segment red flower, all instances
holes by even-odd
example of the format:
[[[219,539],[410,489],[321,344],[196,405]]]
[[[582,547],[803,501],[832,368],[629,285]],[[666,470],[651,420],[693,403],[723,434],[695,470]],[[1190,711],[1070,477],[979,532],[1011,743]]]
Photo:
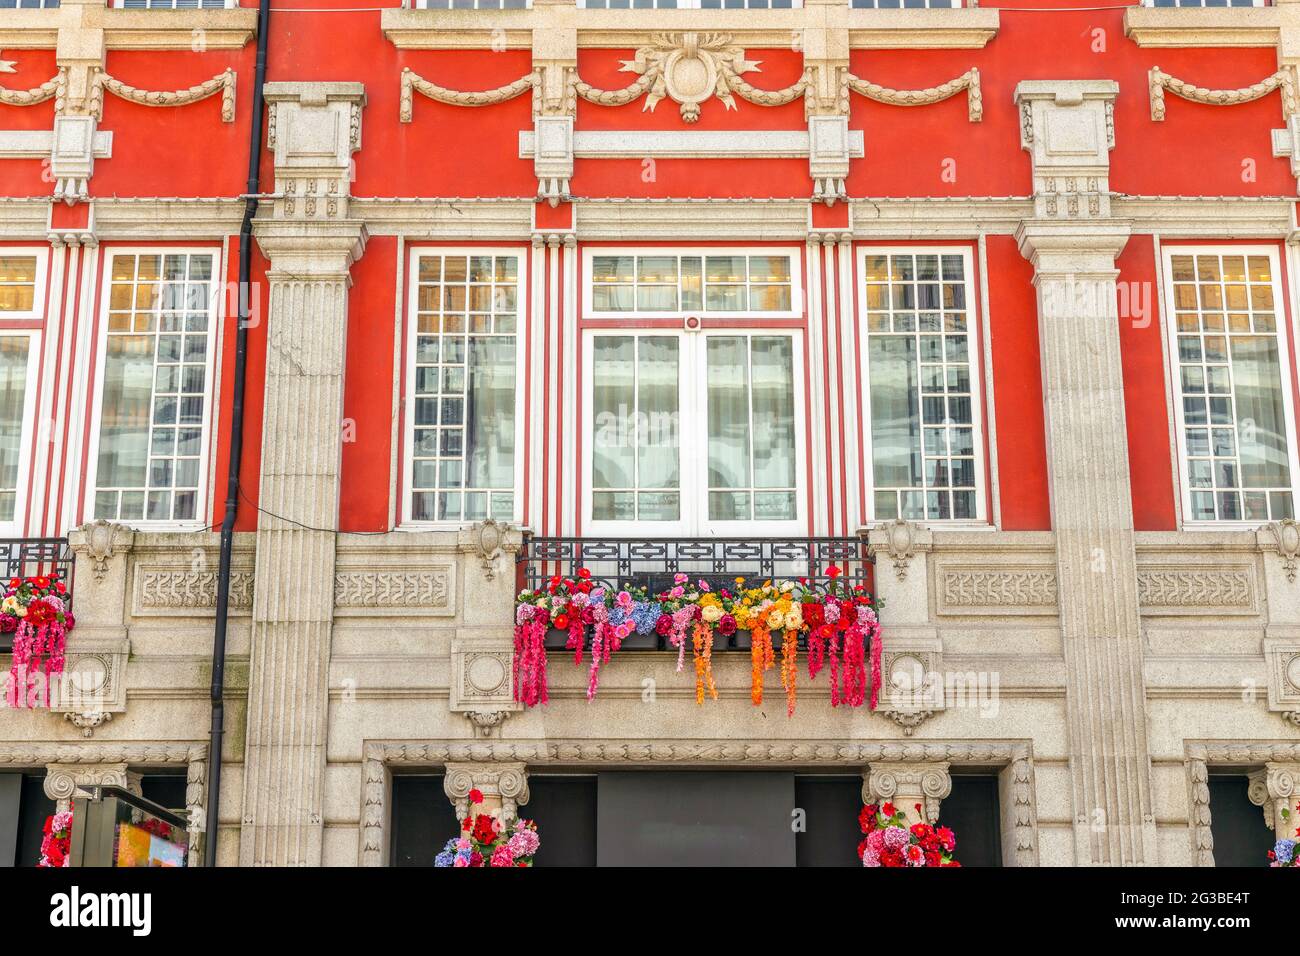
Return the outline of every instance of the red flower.
[[[583,568],[578,571],[578,576],[582,579],[589,579],[591,575],[590,569]]]
[[[480,789],[474,788],[469,792],[468,797],[472,804],[481,804],[484,800],[484,796]]]
[[[18,624],[18,619],[9,615],[0,615],[0,633],[12,633],[16,631]]]
[[[842,573],[841,569],[837,566],[832,565],[827,570],[827,574],[833,581]]]
[[[737,631],[737,625],[735,619],[732,615],[725,614],[718,620],[718,632],[723,636],[731,636]]]
[[[571,621],[567,615],[562,613],[555,617],[553,623],[554,627],[560,630],[568,630]]]
[[[887,817],[894,817],[896,810],[892,802],[884,802],[881,807],[881,812]]]
[[[672,619],[670,615],[665,614],[661,614],[657,620],[655,626],[655,631],[658,636],[669,636],[672,632]]]
[[[497,833],[495,823],[491,817],[480,813],[475,819],[472,834],[474,839],[479,843],[490,844],[496,839]]]
[[[871,833],[876,827],[878,808],[875,804],[869,804],[864,806],[860,812],[858,820],[860,828],[863,833]]]
[[[823,625],[825,620],[824,615],[824,607],[819,603],[803,603],[801,606],[803,619],[809,628],[817,628]]]
[[[936,831],[936,836],[946,851],[951,852],[955,849],[955,834],[950,828],[941,826]]]

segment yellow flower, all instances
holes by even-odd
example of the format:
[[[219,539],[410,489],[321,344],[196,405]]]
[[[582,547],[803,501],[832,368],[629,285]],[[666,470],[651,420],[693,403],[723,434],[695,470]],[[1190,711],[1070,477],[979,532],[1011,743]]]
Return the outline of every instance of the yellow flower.
[[[801,609],[796,606],[785,614],[785,628],[788,630],[801,630],[804,625]]]
[[[736,608],[733,615],[739,628],[745,628],[748,624],[751,616],[751,612],[748,606],[743,605]]]
[[[774,607],[768,615],[768,626],[773,630],[781,630],[784,626],[784,615],[780,609]]]
[[[708,623],[716,623],[723,615],[723,611],[716,603],[704,605],[701,612],[702,619]]]

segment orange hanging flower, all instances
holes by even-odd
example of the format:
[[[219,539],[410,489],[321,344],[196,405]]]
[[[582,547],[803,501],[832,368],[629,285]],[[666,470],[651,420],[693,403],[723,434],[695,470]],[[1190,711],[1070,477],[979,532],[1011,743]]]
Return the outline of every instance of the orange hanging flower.
[[[713,640],[712,628],[702,621],[696,621],[693,631],[693,655],[696,674],[696,696],[697,704],[703,704],[705,687],[714,700],[718,698],[711,665],[711,655]]]
[[[781,680],[787,696],[787,716],[793,716],[795,710],[796,696],[797,666],[797,652],[798,632],[793,630],[786,630],[783,637],[782,648]]]
[[[761,706],[763,700],[764,682],[763,672],[774,665],[774,655],[770,631],[764,624],[754,623],[751,632],[751,700],[755,706]]]

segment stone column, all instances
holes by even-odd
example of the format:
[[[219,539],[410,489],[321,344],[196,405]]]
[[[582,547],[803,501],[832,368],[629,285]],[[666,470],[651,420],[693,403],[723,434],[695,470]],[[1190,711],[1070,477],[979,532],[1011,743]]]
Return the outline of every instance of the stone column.
[[[1129,239],[1129,223],[1110,219],[1109,151],[1113,146],[1113,103],[1118,87],[1113,81],[1024,81],[1017,86],[1022,142],[1033,158],[1035,218],[1019,224],[1018,246],[1035,267],[1053,529],[1056,536],[1060,624],[1065,662],[1076,859],[1079,864],[1121,865],[1157,863],[1146,724],[1142,649],[1115,280],[1115,259]]]
[[[862,792],[864,803],[893,803],[896,809],[904,813],[909,826],[921,822],[933,825],[939,821],[941,801],[951,793],[950,764],[946,761],[924,761],[920,762],[872,762],[864,773],[864,782]]]
[[[1274,831],[1276,839],[1300,840],[1297,834],[1300,827],[1300,763],[1288,762],[1268,762],[1262,769],[1249,774],[1248,796],[1252,803],[1262,808],[1267,826]]]
[[[520,762],[482,763],[462,762],[450,762],[445,765],[444,791],[455,808],[458,819],[463,821],[470,812],[469,792],[477,788],[485,799],[478,806],[478,812],[488,814],[500,811],[503,824],[509,824],[518,818],[518,807],[527,804],[529,795],[526,764]]]
[[[240,865],[321,865],[322,815],[327,720],[327,682],[334,600],[335,530],[337,526],[349,268],[365,247],[364,224],[347,217],[351,156],[359,147],[363,86],[356,83],[267,83],[268,145],[274,150],[276,198],[271,217],[255,222],[256,240],[270,260],[267,358],[251,650]]]
[[[80,789],[87,789],[94,786],[120,786],[134,794],[140,795],[140,774],[128,770],[126,762],[112,763],[81,764],[75,763],[54,763],[46,766],[47,772],[43,787],[46,796],[56,802],[56,812],[64,812],[72,808],[72,800]]]

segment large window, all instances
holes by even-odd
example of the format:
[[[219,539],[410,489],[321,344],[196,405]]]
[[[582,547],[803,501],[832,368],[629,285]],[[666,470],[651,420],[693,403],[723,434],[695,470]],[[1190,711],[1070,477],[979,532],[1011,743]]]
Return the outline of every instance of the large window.
[[[127,9],[217,9],[238,6],[237,0],[113,0],[111,6]]]
[[[773,530],[792,530],[799,520],[801,399],[795,372],[801,362],[799,336],[787,330],[747,331],[729,330],[690,332],[671,330],[589,332],[586,344],[590,448],[586,464],[589,515],[594,531],[637,530],[645,534],[741,533],[768,526]]]
[[[1270,5],[1269,0],[1143,0],[1144,5],[1158,7],[1248,7],[1260,7]]]
[[[21,533],[27,475],[33,445],[32,426],[34,417],[36,358],[38,354],[38,338],[35,332],[0,332],[0,535],[17,535]]]
[[[963,0],[851,0],[851,6],[855,8],[896,9],[904,8],[908,9],[921,8],[957,8],[963,6]]]
[[[984,518],[981,422],[979,412],[971,258],[967,249],[863,249],[860,254],[864,332],[864,392],[869,412],[868,451],[873,519],[956,520],[978,521]]]
[[[411,398],[406,410],[407,471],[405,520],[417,522],[468,522],[488,518],[515,519],[518,454],[517,384],[519,380],[517,334],[521,296],[520,254],[512,250],[473,249],[441,252],[415,250],[412,257],[412,308],[407,370]]]
[[[137,523],[191,524],[203,520],[210,418],[214,328],[216,324],[218,255],[213,251],[173,248],[135,252],[112,251],[105,272],[105,313],[102,321],[100,383],[95,432],[98,441],[92,455],[93,517]]]
[[[1285,336],[1279,332],[1285,316],[1275,247],[1210,248],[1206,247],[1165,248],[1168,310],[1172,315],[1172,355],[1185,521],[1272,521],[1294,516],[1293,477],[1296,465],[1290,436],[1290,388],[1283,370],[1290,368]]]
[[[418,6],[430,9],[523,9],[530,6],[529,0],[419,0]]]
[[[800,307],[792,274],[793,255],[786,252],[747,255],[706,249],[686,252],[671,251],[621,252],[594,251],[588,258],[589,276],[586,310],[588,316],[620,317],[638,313],[653,315],[716,314],[764,316],[794,316]]]

